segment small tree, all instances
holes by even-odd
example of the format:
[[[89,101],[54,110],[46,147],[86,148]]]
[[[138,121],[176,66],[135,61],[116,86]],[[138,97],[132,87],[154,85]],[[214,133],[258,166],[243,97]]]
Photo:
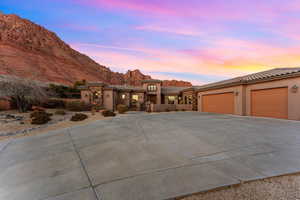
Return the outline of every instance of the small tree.
[[[8,97],[12,100],[11,101],[15,102],[17,108],[18,108],[19,112],[27,112],[33,102],[40,102],[43,100],[47,98],[47,94],[45,90],[40,86],[39,86],[37,82],[29,79],[23,79],[15,77],[9,77],[8,79],[2,80],[0,82],[0,97]]]

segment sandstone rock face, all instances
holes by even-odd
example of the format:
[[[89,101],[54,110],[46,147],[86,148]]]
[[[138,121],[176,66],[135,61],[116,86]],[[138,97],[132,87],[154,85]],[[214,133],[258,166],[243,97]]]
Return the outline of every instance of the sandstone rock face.
[[[172,80],[163,80],[163,84],[161,85],[165,86],[169,86],[182,87],[189,87],[193,85],[189,82],[184,81]]]
[[[138,70],[129,71],[125,74],[113,72],[108,68],[97,63],[87,56],[76,51],[63,41],[54,33],[28,20],[19,17],[15,15],[6,15],[0,13],[0,74],[10,75],[14,75],[26,78],[31,78],[42,81],[62,83],[63,84],[71,84],[78,80],[84,79],[88,81],[101,81],[110,84],[116,84],[120,85],[124,84],[139,85],[141,84],[141,80],[151,79],[151,77],[143,74]],[[184,86],[191,85],[190,83],[181,81],[168,81],[164,84],[175,86]]]

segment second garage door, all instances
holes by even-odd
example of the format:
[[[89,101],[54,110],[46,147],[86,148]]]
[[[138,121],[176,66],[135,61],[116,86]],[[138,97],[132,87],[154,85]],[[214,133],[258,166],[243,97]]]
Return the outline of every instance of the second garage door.
[[[286,88],[273,88],[275,89],[271,89],[257,90],[251,91],[251,115],[254,116],[266,117],[287,119],[288,117],[288,89]]]
[[[232,92],[228,93],[217,94],[203,95],[202,98],[202,111],[204,112],[208,112],[224,114],[234,114],[234,93]]]

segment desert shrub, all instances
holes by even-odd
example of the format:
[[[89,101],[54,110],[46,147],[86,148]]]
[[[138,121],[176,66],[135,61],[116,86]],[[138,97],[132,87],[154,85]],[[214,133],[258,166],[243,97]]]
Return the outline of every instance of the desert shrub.
[[[103,112],[102,110],[102,115],[105,117],[114,117],[116,114],[113,112],[109,110],[104,110]]]
[[[47,98],[48,95],[44,88],[40,86],[37,82],[29,79],[25,79],[14,77],[10,77],[9,79],[1,81],[0,84],[0,97],[2,97],[9,98],[12,104],[16,106],[17,109],[18,107],[19,112],[27,112],[35,102],[39,102],[44,99]]]
[[[30,114],[30,118],[36,118],[42,115],[46,115],[50,117],[54,114],[50,113],[48,113],[44,111],[36,110],[38,111],[35,111]]]
[[[85,102],[79,101],[69,101],[71,102],[66,102],[66,109],[70,111],[80,112],[81,111],[90,111],[92,107],[92,105],[84,103]]]
[[[77,113],[73,115],[70,120],[73,121],[82,121],[88,118],[89,117],[85,114],[81,113]]]
[[[51,120],[51,118],[49,118],[53,115],[50,113],[48,113],[44,111],[35,111],[30,114],[31,122],[31,124],[42,125],[40,124],[45,124]]]
[[[120,104],[118,106],[117,104],[117,109],[120,114],[123,114],[127,112],[128,111],[128,107],[126,105]]]
[[[50,99],[42,103],[42,107],[47,108],[64,108],[65,106],[65,104],[63,100],[55,99]]]
[[[55,115],[66,115],[66,112],[63,110],[57,110],[55,113]]]
[[[54,95],[51,96],[62,98],[70,98],[79,99],[80,97],[80,90],[74,87],[70,87],[62,85],[58,85],[50,84],[49,87],[50,92]]]

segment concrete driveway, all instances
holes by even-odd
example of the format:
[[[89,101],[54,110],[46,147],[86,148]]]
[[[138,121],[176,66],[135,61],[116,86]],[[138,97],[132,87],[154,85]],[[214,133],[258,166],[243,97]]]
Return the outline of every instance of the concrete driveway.
[[[300,171],[300,122],[280,120],[197,113],[197,112],[176,112],[156,114],[140,113],[128,114],[78,127],[52,132],[46,134],[13,140],[0,143],[0,200],[155,200],[168,199],[189,194],[260,178],[296,172]]]

